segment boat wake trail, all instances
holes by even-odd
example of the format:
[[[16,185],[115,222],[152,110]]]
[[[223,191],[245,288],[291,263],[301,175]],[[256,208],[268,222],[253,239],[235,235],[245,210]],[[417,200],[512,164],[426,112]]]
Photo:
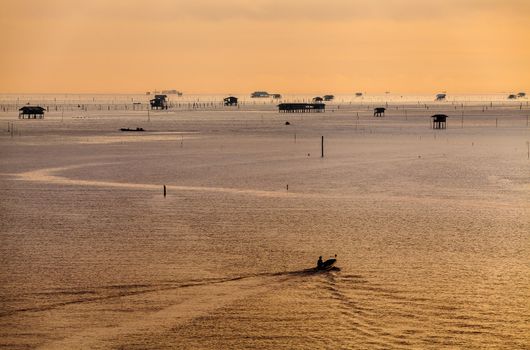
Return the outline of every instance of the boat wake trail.
[[[209,286],[252,279],[267,278],[270,280],[276,278],[279,282],[283,279],[297,276],[301,277],[321,274],[325,272],[312,269],[278,272],[266,272],[219,278],[196,279],[185,281],[161,281],[160,283],[144,284],[122,284],[99,286],[89,288],[77,289],[63,289],[43,291],[21,295],[21,297],[26,297],[32,299],[41,299],[48,300],[66,299],[66,300],[51,302],[46,302],[41,305],[28,307],[17,308],[9,310],[0,311],[0,317],[10,316],[18,313],[47,311],[71,305],[89,303],[101,302],[112,299],[136,296],[144,294],[172,291],[188,288]],[[333,271],[341,271],[338,267]]]
[[[109,342],[119,344],[138,335],[152,339],[158,339],[158,334],[172,334],[174,329],[211,316],[220,310],[228,310],[232,305],[264,295],[274,295],[273,291],[298,285],[302,282],[314,277],[318,279],[322,272],[311,269],[293,270],[295,271],[265,272],[225,277],[184,280],[165,280],[152,283],[117,284],[93,286],[80,289],[63,289],[47,290],[20,295],[19,304],[26,306],[3,310],[0,315],[0,328],[15,321],[19,324],[33,324],[35,319],[50,319],[50,329],[43,323],[41,332],[53,332],[55,340],[42,344],[41,349],[88,348],[108,348]],[[15,333],[10,333],[5,335],[23,343],[25,338]],[[65,323],[69,325],[62,328],[57,325]],[[72,318],[76,321],[69,323]]]

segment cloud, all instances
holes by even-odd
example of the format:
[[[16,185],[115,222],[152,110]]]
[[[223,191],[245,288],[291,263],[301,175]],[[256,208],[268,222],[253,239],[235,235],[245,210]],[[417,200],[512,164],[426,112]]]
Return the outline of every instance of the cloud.
[[[397,21],[422,20],[436,18],[465,17],[480,13],[489,12],[514,15],[530,13],[530,1],[524,0],[508,0],[502,1],[486,0],[352,0],[221,0],[160,0],[154,3],[128,1],[121,3],[111,2],[112,9],[108,9],[105,5],[98,9],[100,15],[108,14],[119,17],[158,20],[193,20],[216,21],[242,20],[249,21],[312,21],[317,22],[363,20],[393,20]]]
[[[117,0],[113,1],[101,0],[47,0],[3,0],[2,5],[5,9],[1,18],[32,17],[56,19],[63,17],[89,16],[95,20],[173,21],[180,20],[215,21],[312,21],[316,22],[362,20],[386,20],[403,21],[442,18],[462,18],[482,13],[495,13],[499,15],[526,16],[530,15],[530,1],[526,0],[391,0],[225,0],[159,0],[155,1],[137,0]]]

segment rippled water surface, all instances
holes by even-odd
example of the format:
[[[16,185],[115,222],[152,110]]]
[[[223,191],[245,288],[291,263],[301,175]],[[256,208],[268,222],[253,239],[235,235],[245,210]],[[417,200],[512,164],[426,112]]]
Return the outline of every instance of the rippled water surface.
[[[0,111],[0,265],[0,349],[249,349],[417,349],[462,348],[529,349],[530,339],[530,176],[528,110],[527,102],[501,103],[499,96],[467,97],[441,103],[391,97],[385,118],[373,118],[371,108],[384,103],[385,96],[361,101],[345,97],[328,105],[326,114],[278,114],[273,101],[256,104],[249,100],[239,108],[222,107],[202,96],[201,105],[189,106],[194,97],[167,111],[133,110],[128,97],[114,97],[126,107],[112,108],[111,97],[81,97],[63,110],[64,102],[36,96],[30,98],[52,103],[44,120],[18,120],[14,96],[2,96],[4,110]],[[320,254],[325,257],[338,254],[338,269],[319,273],[311,269]],[[440,111],[449,115],[447,130],[431,130],[429,116]],[[122,133],[117,129],[143,127],[144,133]],[[321,136],[325,136],[325,156],[321,158]],[[90,108],[76,107],[77,102],[93,103]]]

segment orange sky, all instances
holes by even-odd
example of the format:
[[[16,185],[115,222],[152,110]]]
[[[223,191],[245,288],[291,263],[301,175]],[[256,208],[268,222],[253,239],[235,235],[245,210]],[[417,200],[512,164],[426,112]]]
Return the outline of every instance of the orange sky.
[[[430,93],[442,91],[453,93],[517,92],[530,89],[530,0],[286,0],[112,0],[0,0],[0,93],[38,92],[107,93],[129,93],[172,88],[189,93],[245,93],[256,90],[284,93],[351,93],[357,91],[380,93],[387,91],[398,93]]]

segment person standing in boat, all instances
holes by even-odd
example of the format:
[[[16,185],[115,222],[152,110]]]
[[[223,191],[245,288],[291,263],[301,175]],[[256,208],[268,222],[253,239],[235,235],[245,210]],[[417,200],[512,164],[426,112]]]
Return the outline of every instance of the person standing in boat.
[[[318,268],[322,267],[323,263],[322,256],[320,256],[317,262],[317,266]]]

